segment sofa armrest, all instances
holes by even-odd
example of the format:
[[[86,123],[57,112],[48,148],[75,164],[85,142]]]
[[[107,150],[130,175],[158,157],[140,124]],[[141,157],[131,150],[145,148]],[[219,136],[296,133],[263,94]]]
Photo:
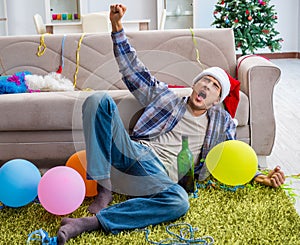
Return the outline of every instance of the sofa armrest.
[[[257,155],[261,155],[265,156],[270,155],[274,144],[276,126],[273,107],[273,94],[274,88],[281,76],[281,71],[279,67],[263,57],[253,55],[251,56],[243,56],[238,59],[238,78],[241,84],[241,89],[249,98],[250,113],[249,117],[250,131],[250,143],[254,150],[256,151]]]

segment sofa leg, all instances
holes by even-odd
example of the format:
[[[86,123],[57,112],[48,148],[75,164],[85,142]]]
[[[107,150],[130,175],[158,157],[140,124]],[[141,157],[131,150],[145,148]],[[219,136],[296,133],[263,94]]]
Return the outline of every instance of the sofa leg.
[[[260,155],[256,156],[258,157],[258,165],[259,169],[266,169],[268,168],[267,163],[266,156]]]

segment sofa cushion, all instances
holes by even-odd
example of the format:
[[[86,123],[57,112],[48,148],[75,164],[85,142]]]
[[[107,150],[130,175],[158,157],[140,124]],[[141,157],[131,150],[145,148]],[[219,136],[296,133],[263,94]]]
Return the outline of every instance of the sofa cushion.
[[[1,117],[6,120],[0,120],[0,131],[26,131],[30,130],[34,131],[45,130],[49,131],[54,130],[63,130],[80,129],[82,128],[81,119],[81,106],[86,97],[95,92],[81,92],[78,91],[74,92],[47,92],[35,93],[13,94],[0,95],[0,105]],[[115,90],[110,92],[115,99],[119,98],[129,93],[126,90],[118,91]]]
[[[0,120],[0,131],[40,131],[45,130],[49,131],[54,130],[81,130],[82,126],[81,111],[84,100],[93,93],[98,91],[81,92],[83,91],[76,91],[74,92],[47,92],[35,93],[13,94],[0,95],[0,104],[1,118],[5,118],[5,120]],[[125,128],[130,131],[134,125],[137,118],[137,114],[142,108],[133,96],[126,90],[110,90],[105,92],[110,94],[115,101],[119,109],[121,117],[124,123]],[[248,121],[249,108],[247,96],[241,92],[240,103],[237,110],[236,117],[239,121],[239,125],[246,125]],[[175,93],[179,96],[188,96],[191,92],[191,88],[174,88]]]

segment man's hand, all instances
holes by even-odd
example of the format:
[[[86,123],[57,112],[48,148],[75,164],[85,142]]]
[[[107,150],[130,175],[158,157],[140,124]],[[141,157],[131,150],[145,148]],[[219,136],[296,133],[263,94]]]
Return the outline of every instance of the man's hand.
[[[120,4],[115,4],[110,6],[110,19],[112,26],[112,32],[117,32],[121,30],[123,28],[121,20],[125,13],[127,8],[124,5]]]
[[[256,181],[262,184],[276,188],[280,186],[284,183],[285,179],[285,175],[284,174],[281,170],[279,166],[276,167],[267,174],[269,175],[259,175],[255,178],[255,182]]]

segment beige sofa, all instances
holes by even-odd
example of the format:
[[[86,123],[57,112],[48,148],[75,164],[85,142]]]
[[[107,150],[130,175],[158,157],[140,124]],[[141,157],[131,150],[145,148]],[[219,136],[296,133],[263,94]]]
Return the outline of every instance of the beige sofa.
[[[86,34],[82,39],[82,34],[71,34],[66,36],[64,47],[64,68],[62,74],[73,82],[76,74],[76,91],[70,92],[47,92],[0,95],[0,165],[11,159],[22,158],[30,160],[40,168],[49,168],[53,166],[65,164],[66,160],[75,152],[85,148],[82,132],[81,111],[81,105],[86,97],[99,90],[108,90],[118,104],[126,129],[131,130],[138,115],[137,111],[141,109],[139,105],[127,90],[122,81],[113,54],[110,34]],[[201,63],[205,67],[217,66],[221,67],[234,76],[238,65],[238,78],[241,82],[240,101],[236,116],[239,123],[237,130],[237,138],[250,144],[262,159],[271,153],[275,135],[275,123],[273,111],[273,90],[280,77],[281,72],[279,68],[269,61],[260,57],[254,56],[246,58],[239,64],[236,57],[233,33],[231,29],[194,29],[197,45],[195,47],[190,30],[146,31],[127,33],[128,38],[137,51],[140,58],[158,79],[172,85],[191,85],[194,76],[200,72],[202,68],[197,61],[196,49],[198,49]],[[57,70],[61,60],[62,43],[63,35],[44,35],[46,49],[44,55],[38,57],[36,53],[41,42],[41,36],[33,36],[18,36],[0,37],[0,57],[1,61],[0,74],[11,74],[25,70],[29,71],[34,74],[44,75]],[[186,95],[191,91],[187,88],[176,89],[174,90],[180,95]]]

